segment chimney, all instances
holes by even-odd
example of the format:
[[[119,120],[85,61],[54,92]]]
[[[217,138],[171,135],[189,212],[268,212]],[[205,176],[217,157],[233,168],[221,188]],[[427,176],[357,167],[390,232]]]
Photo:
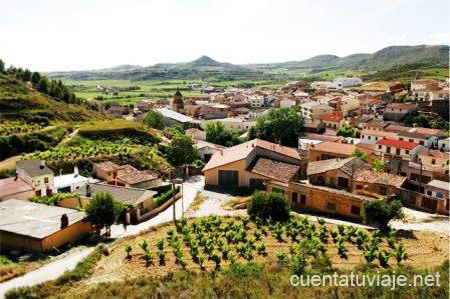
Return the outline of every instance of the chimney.
[[[76,165],[74,165],[74,177],[77,177],[79,174],[78,166]]]
[[[86,197],[91,197],[92,192],[91,189],[91,187],[88,183],[86,186]]]
[[[61,224],[60,228],[63,229],[67,227],[69,223],[69,221],[68,216],[65,214],[63,214],[60,219],[60,224]]]
[[[41,159],[39,167],[40,169],[44,169],[45,167],[45,162],[46,161],[42,160]]]
[[[15,174],[14,181],[17,181],[19,177],[18,173],[16,172]]]
[[[220,154],[222,157],[223,154],[223,150],[220,150]]]

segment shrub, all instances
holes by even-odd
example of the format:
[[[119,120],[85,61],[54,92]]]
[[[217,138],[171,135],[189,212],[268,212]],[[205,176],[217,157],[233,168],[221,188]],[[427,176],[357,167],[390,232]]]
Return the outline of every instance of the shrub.
[[[259,255],[265,255],[266,253],[266,245],[263,243],[261,243],[257,245],[257,251]]]
[[[381,231],[386,232],[388,229],[388,224],[390,220],[403,217],[402,205],[400,200],[394,200],[390,202],[383,200],[377,200],[373,199],[375,200],[366,201],[364,206],[365,210],[365,218],[366,222],[378,221]]]
[[[126,246],[125,244],[125,249],[127,256],[126,256],[129,260],[131,257],[131,255],[130,254],[132,250],[132,248],[128,243]]]
[[[154,200],[155,207],[158,207],[162,205],[166,202],[173,197],[174,192],[171,188],[170,190],[162,194],[158,197],[157,196]],[[180,187],[176,187],[175,190],[175,194],[179,192],[180,191]]]
[[[303,274],[305,271],[307,264],[306,257],[302,254],[298,254],[293,257],[291,262],[290,265],[290,269],[292,273],[299,276]]]
[[[285,221],[289,220],[290,216],[290,207],[287,201],[285,200],[284,195],[279,192],[270,192],[258,191],[253,194],[249,203],[247,211],[250,216],[254,219],[258,218],[265,220],[271,219],[275,221]]]
[[[159,250],[163,250],[164,244],[164,239],[158,239],[156,245],[157,249]]]
[[[146,240],[143,240],[139,245],[145,253],[146,251],[147,253],[148,243]]]

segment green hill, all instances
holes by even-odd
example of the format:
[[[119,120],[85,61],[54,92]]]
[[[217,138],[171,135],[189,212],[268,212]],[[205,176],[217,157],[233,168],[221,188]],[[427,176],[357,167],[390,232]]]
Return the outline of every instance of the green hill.
[[[127,65],[114,67],[108,69],[85,71],[55,72],[47,74],[50,77],[75,80],[101,80],[110,79],[135,81],[140,80],[192,79],[199,79],[210,78],[222,80],[268,80],[276,78],[283,79],[279,76],[284,74],[286,80],[296,72],[305,74],[337,70],[348,70],[366,72],[371,72],[409,65],[415,65],[419,64],[429,66],[444,67],[448,66],[449,52],[449,47],[445,45],[430,46],[426,45],[416,46],[393,46],[382,49],[372,54],[366,53],[358,53],[342,57],[328,54],[315,56],[306,60],[277,63],[234,65],[230,63],[219,62],[207,56],[203,56],[191,62],[179,63],[162,63],[146,67],[133,66]]]
[[[87,108],[81,105],[64,103],[56,100],[49,96],[34,90],[31,85],[4,74],[0,74],[0,119],[4,120],[21,120],[25,121],[29,119],[33,116],[37,116],[46,117],[50,120],[67,122],[72,121],[85,121],[99,119],[108,119],[105,115]]]

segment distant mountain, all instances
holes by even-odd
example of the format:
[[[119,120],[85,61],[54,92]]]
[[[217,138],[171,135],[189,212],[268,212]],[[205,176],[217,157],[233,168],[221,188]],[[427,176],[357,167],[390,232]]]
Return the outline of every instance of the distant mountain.
[[[177,63],[162,63],[147,67],[143,67],[131,65],[124,65],[102,70],[70,72],[50,72],[47,76],[70,79],[125,79],[134,80],[167,79],[189,78],[193,79],[202,78],[235,79],[269,78],[273,77],[272,71],[277,69],[292,70],[300,70],[305,73],[336,69],[346,70],[377,71],[409,65],[448,66],[449,56],[449,45],[430,46],[426,45],[416,46],[393,46],[382,49],[372,54],[366,53],[358,53],[343,57],[339,57],[335,55],[318,55],[302,61],[293,61],[278,63],[237,65],[217,61],[207,56],[203,56],[191,62]]]

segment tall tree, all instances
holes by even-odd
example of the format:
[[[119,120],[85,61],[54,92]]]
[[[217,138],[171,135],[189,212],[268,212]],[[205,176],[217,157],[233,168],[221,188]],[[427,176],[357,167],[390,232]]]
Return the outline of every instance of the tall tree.
[[[388,224],[391,219],[403,218],[402,205],[400,200],[394,200],[389,202],[384,199],[382,200],[374,199],[364,202],[365,214],[365,218],[366,222],[370,222],[375,221],[379,222],[380,230],[384,231],[388,231]]]
[[[38,85],[41,79],[41,76],[39,72],[33,72],[31,78],[31,82],[36,86]]]
[[[45,77],[41,77],[37,86],[37,90],[43,93],[48,94],[49,92],[49,85],[48,81]]]
[[[271,108],[267,115],[259,117],[253,129],[249,133],[249,139],[258,138],[287,146],[298,147],[298,137],[303,128],[303,119],[298,111],[293,108]]]
[[[118,216],[118,210],[115,204],[115,201],[110,193],[97,193],[89,202],[85,210],[88,219],[92,224],[96,225],[98,229],[111,226],[116,220]]]
[[[170,143],[167,148],[167,156],[168,160],[172,165],[177,166],[183,166],[193,163],[197,158],[197,150],[195,146],[194,140],[190,136],[185,134],[177,133],[172,139]]]
[[[31,80],[32,73],[31,73],[29,69],[25,69],[22,75],[22,80],[26,82]]]
[[[0,59],[0,73],[4,73],[5,71],[5,65],[4,61]]]
[[[224,146],[230,147],[236,145],[240,143],[239,136],[237,132],[227,129],[224,124],[219,121],[209,123],[206,127],[206,141]]]
[[[164,124],[164,119],[163,115],[159,112],[154,110],[150,110],[144,120],[144,122],[147,126],[152,128],[161,130],[164,129],[165,125]]]

